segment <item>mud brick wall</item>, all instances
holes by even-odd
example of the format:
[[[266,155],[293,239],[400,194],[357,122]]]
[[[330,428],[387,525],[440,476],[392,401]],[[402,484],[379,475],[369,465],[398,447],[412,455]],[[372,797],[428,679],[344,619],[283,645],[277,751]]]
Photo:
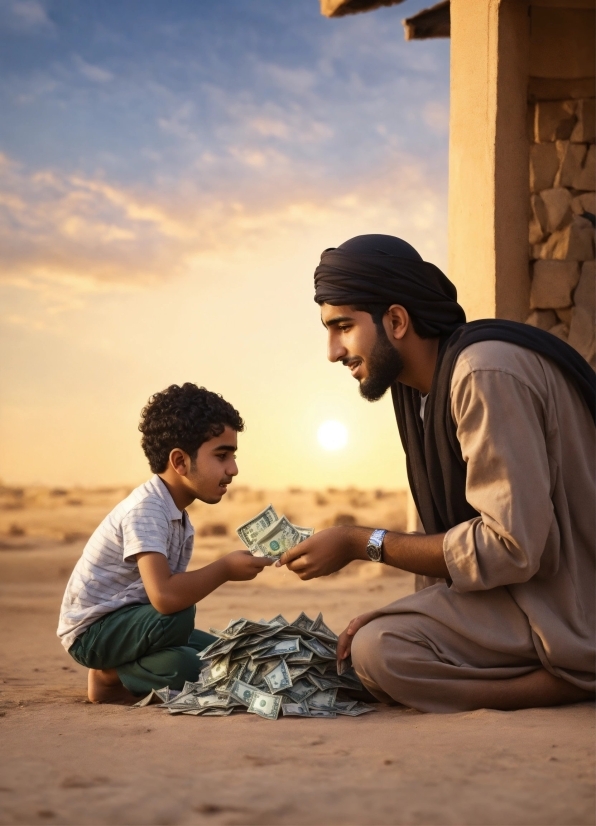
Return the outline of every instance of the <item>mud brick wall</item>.
[[[596,280],[594,234],[596,209],[595,182],[596,178],[595,105],[592,83],[563,84],[542,79],[534,90],[530,79],[530,96],[528,109],[530,138],[530,210],[529,233],[531,290],[528,323],[547,330],[565,340],[576,349],[596,368],[595,321],[595,284]]]

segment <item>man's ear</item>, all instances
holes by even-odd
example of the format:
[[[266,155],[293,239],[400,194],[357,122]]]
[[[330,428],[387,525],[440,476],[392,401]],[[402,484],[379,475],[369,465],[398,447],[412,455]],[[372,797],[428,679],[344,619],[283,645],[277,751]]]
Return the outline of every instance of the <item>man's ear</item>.
[[[408,311],[402,305],[394,304],[389,307],[386,313],[386,318],[388,323],[389,329],[387,330],[389,337],[395,340],[402,340],[408,331],[410,324],[410,319]]]
[[[169,463],[175,472],[182,476],[186,476],[188,474],[190,467],[190,458],[186,452],[178,448],[174,448],[170,453],[169,458]]]

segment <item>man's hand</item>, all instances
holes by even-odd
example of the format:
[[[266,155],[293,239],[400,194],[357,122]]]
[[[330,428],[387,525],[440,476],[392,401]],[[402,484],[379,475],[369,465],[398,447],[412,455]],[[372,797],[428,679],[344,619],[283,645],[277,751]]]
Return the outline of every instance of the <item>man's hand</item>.
[[[264,568],[273,564],[273,560],[266,557],[255,557],[248,551],[240,550],[227,554],[222,560],[226,567],[228,581],[245,581],[254,579]]]
[[[339,635],[337,646],[337,662],[339,663],[351,654],[352,640],[358,630],[376,618],[383,615],[378,611],[372,611],[361,615],[351,620],[346,629]]]
[[[303,580],[307,580],[331,574],[341,569],[355,558],[351,534],[352,528],[336,527],[319,532],[283,554],[275,565],[279,566],[285,565]]]

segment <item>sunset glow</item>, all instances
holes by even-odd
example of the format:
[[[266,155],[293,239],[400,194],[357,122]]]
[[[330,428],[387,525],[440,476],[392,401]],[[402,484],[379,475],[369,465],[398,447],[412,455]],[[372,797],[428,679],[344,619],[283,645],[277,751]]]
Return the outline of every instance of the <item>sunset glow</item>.
[[[16,0],[0,6],[0,192],[0,345],[5,357],[0,367],[0,478],[7,482],[98,485],[141,482],[148,475],[147,463],[139,447],[138,416],[149,395],[172,383],[194,381],[222,394],[238,408],[248,425],[238,444],[241,483],[264,487],[353,484],[402,488],[407,481],[391,403],[366,404],[343,369],[327,362],[325,336],[313,298],[313,276],[321,251],[359,233],[376,232],[403,235],[427,260],[446,265],[446,172],[449,42],[405,43],[394,8],[330,21],[320,16],[317,1],[281,4],[275,0],[197,4],[186,0],[66,5],[49,0]],[[339,409],[350,435],[350,450],[336,450],[332,468],[312,434]],[[410,0],[409,14],[428,0]]]
[[[348,433],[346,427],[340,422],[331,420],[323,423],[318,429],[317,436],[319,443],[325,450],[333,451],[342,449],[346,446],[348,439]]]

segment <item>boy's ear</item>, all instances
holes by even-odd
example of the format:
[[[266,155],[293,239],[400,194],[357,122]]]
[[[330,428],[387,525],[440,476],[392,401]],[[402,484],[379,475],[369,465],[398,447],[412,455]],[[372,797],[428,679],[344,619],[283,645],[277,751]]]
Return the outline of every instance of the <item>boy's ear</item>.
[[[186,452],[178,448],[174,448],[170,453],[169,458],[169,463],[176,473],[182,476],[186,476],[190,468],[190,458]]]

